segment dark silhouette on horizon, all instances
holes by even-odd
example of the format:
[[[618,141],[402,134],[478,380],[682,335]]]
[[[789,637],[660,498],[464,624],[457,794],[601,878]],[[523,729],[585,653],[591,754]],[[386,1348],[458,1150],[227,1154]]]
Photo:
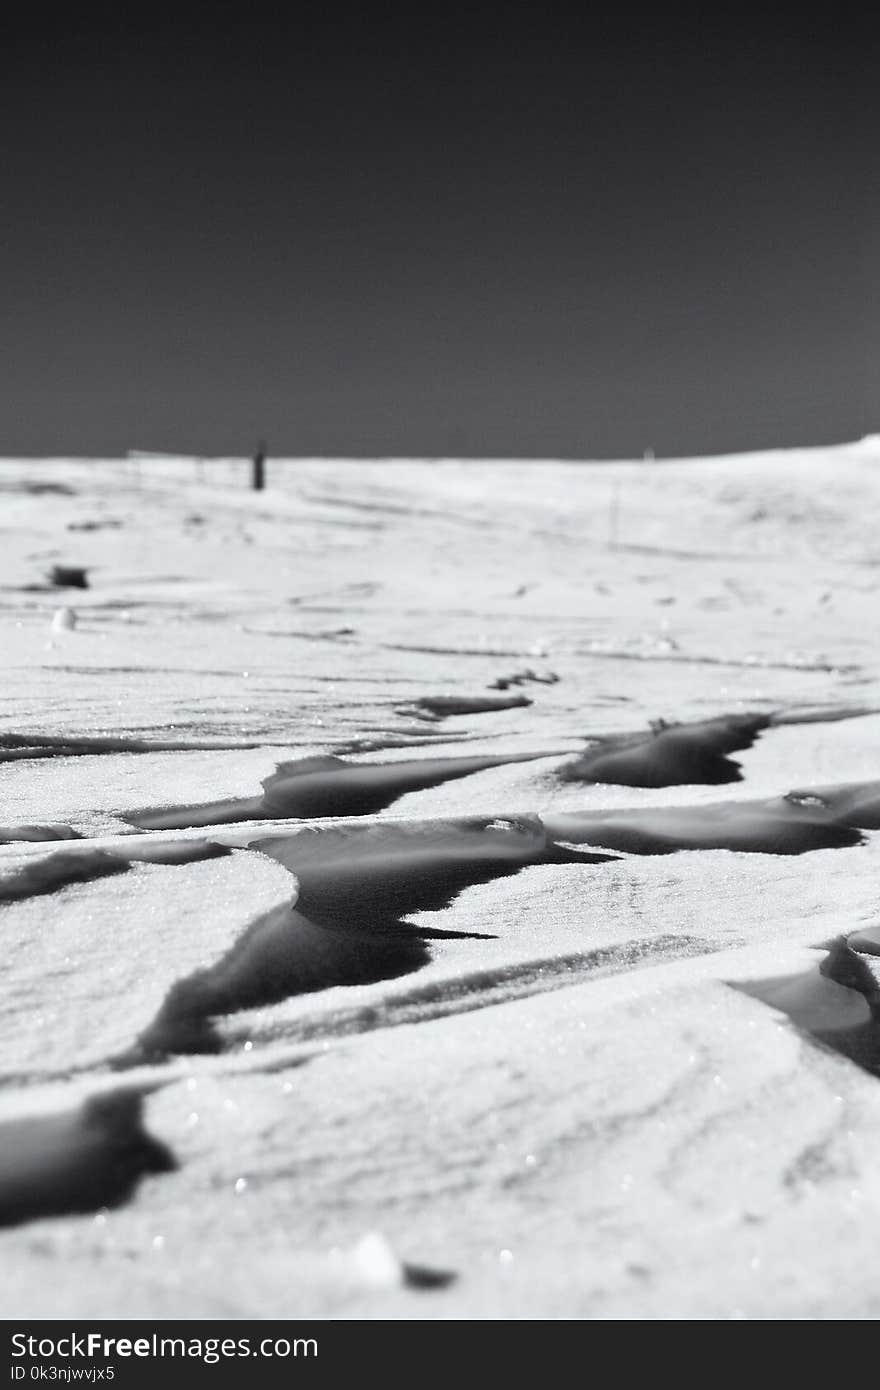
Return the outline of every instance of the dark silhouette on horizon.
[[[258,446],[252,462],[252,490],[263,490],[265,483],[265,463],[267,450],[265,443],[261,442]]]

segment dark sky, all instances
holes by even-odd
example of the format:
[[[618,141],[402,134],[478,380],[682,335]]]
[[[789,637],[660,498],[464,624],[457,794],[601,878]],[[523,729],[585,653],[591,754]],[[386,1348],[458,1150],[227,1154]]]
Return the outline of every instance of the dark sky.
[[[116,454],[131,447],[201,453],[246,453],[262,435],[276,454],[633,456],[652,446],[658,455],[834,441],[880,430],[880,51],[874,31],[830,18],[814,29],[804,7],[794,22],[737,14],[736,25],[676,29],[631,9],[617,19],[586,6],[576,24],[549,10],[501,8],[478,22],[411,7],[409,24],[291,5],[287,22],[205,5],[203,26],[88,10],[69,5],[68,29],[17,19],[0,34],[0,453]]]

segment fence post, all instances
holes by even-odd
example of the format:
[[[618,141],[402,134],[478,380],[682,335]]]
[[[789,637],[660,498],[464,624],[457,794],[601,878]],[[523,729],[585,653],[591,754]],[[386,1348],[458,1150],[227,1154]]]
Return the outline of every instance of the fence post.
[[[266,448],[265,444],[260,443],[253,458],[252,465],[252,490],[263,490],[265,483],[265,470]]]

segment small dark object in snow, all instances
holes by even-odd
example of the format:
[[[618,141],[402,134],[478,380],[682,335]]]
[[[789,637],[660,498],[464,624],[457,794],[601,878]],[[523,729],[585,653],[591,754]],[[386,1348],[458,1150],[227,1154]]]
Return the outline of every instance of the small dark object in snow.
[[[86,569],[82,567],[63,565],[53,565],[49,573],[49,582],[56,587],[71,587],[85,589],[89,587]]]
[[[403,1278],[405,1286],[422,1291],[440,1289],[448,1287],[455,1282],[458,1276],[452,1271],[432,1268],[408,1263],[403,1264]]]
[[[521,685],[531,682],[549,684],[558,683],[559,677],[555,672],[549,671],[542,673],[535,672],[531,667],[504,677],[500,677],[491,683],[490,688],[505,690],[514,685]]]
[[[530,706],[533,702],[529,697],[519,694],[472,697],[442,696],[426,696],[417,698],[409,705],[397,707],[397,713],[414,714],[421,718],[442,719],[452,715],[473,714],[502,711],[507,709]]]

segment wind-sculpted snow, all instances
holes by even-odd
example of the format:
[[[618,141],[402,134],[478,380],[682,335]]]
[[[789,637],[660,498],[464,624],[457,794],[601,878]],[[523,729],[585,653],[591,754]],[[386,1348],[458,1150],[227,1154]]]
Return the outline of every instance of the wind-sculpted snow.
[[[691,784],[720,785],[742,781],[741,764],[726,755],[750,749],[765,730],[798,724],[831,723],[876,713],[874,706],[859,705],[847,706],[833,705],[821,707],[797,707],[767,712],[734,713],[689,723],[655,720],[648,730],[598,738],[581,756],[559,769],[558,775],[565,781],[653,788]]]
[[[867,781],[833,786],[824,786],[790,793],[791,796],[821,807],[837,822],[867,830],[880,830],[880,781]]]
[[[398,707],[398,712],[408,714],[414,711],[421,717],[440,720],[454,715],[476,714],[496,712],[511,709],[531,706],[534,702],[528,696],[520,695],[484,695],[473,697],[461,697],[452,695],[419,697],[409,704]]]
[[[683,806],[544,814],[544,823],[555,840],[637,854],[663,854],[686,850],[723,850],[780,855],[800,854],[820,849],[859,845],[863,838],[858,829],[830,813],[820,801],[808,793],[789,794],[760,801],[729,802],[690,807]]]
[[[184,865],[227,856],[232,853],[231,848],[217,842],[200,838],[152,841],[141,843],[134,836],[126,841],[124,848],[113,851],[129,865],[139,862],[150,864],[172,866]]]
[[[511,1001],[574,986],[614,974],[635,971],[662,963],[711,953],[721,948],[717,942],[680,933],[624,942],[609,947],[536,958],[514,965],[490,966],[398,990],[379,1006],[374,1003],[339,1008],[310,1018],[266,1026],[262,1031],[263,1037],[282,1038],[287,1043],[309,1043],[320,1039],[337,1041],[342,1037],[437,1019],[495,1007]],[[231,1034],[237,1041],[243,1030]]]
[[[405,825],[390,824],[306,830],[294,835],[255,839],[249,846],[286,866],[296,878],[298,889],[294,905],[278,907],[250,925],[228,953],[214,965],[175,984],[155,1020],[139,1040],[139,1051],[146,1054],[211,1050],[218,1045],[210,1020],[216,1016],[339,985],[356,985],[388,979],[417,970],[430,959],[425,940],[475,935],[416,927],[402,919],[403,914],[444,907],[465,887],[510,874],[532,863],[602,863],[607,855],[586,854],[552,845],[536,816],[499,821],[476,819]]]
[[[604,863],[610,856],[572,851],[553,844],[537,815],[493,818],[479,817],[407,824],[391,823],[309,830],[297,836],[277,836],[251,841],[251,846],[286,866],[296,877],[299,886],[297,908],[334,925],[373,921],[377,913],[386,917],[445,906],[465,887],[514,873],[527,864]]]
[[[26,898],[53,891],[73,883],[86,882],[101,877],[124,872],[130,867],[125,860],[111,853],[90,847],[81,849],[58,851],[25,864],[0,877],[0,901]]]
[[[849,704],[841,705],[832,703],[818,706],[799,705],[792,708],[775,710],[769,716],[770,727],[777,727],[818,723],[831,723],[868,716],[880,712],[877,706],[869,704]]]
[[[11,844],[19,842],[44,842],[62,840],[78,840],[82,838],[78,832],[66,824],[52,823],[54,824],[34,824],[7,826],[0,826],[0,844]]]
[[[104,755],[120,753],[134,753],[143,754],[178,751],[216,751],[257,748],[261,745],[255,742],[210,740],[162,739],[149,739],[119,736],[94,736],[0,733],[0,763],[45,758]]]
[[[869,1276],[878,1240],[880,1102],[875,979],[880,979],[880,782],[876,615],[880,452],[871,445],[724,460],[597,465],[303,460],[269,464],[265,494],[249,496],[246,462],[2,463],[30,492],[5,490],[0,580],[0,642],[4,663],[0,915],[5,989],[0,1007],[0,1220],[26,1224],[2,1231],[3,1312],[16,1318],[323,1317],[876,1318],[880,1299]],[[90,566],[90,590],[51,588],[44,576],[54,561]],[[88,1101],[125,1083],[146,1098]],[[121,1203],[106,1220],[66,1217]],[[441,1293],[436,1271],[458,1273]]]
[[[425,759],[387,763],[353,763],[328,755],[278,764],[276,772],[263,780],[264,795],[200,805],[128,813],[124,819],[142,829],[166,829],[234,823],[258,819],[362,816],[381,811],[406,793],[431,787],[492,768],[552,756],[547,751],[519,754],[476,755],[449,759]]]
[[[654,788],[686,784],[723,784],[741,780],[740,764],[725,755],[750,748],[758,736],[771,722],[766,714],[725,715],[691,724],[668,724],[660,720],[647,732],[601,739],[580,757],[562,768],[559,774],[564,780]]]
[[[850,948],[862,954],[875,955],[880,955],[880,925],[875,925],[849,934],[847,940]]]
[[[27,898],[51,892],[75,883],[86,883],[99,878],[126,872],[134,862],[174,866],[225,856],[232,852],[228,847],[201,839],[139,843],[133,836],[129,846],[110,851],[92,847],[87,842],[79,841],[75,848],[55,851],[25,863],[0,876],[0,902]]]
[[[880,1077],[880,985],[852,942],[852,938],[842,937],[835,941],[822,961],[814,968],[793,976],[748,982],[736,986],[787,1015],[795,1025],[821,1043],[840,1053],[873,1075]]]
[[[91,1098],[75,1110],[0,1121],[0,1227],[48,1216],[89,1212],[125,1203],[144,1175],[172,1172],[177,1165],[169,1150],[142,1127],[142,1093],[129,1088]]]
[[[262,783],[263,795],[208,803],[129,811],[123,819],[140,829],[169,829],[228,824],[261,819],[366,816],[382,811],[407,793],[423,790],[494,768],[561,755],[567,750],[545,749],[522,753],[480,754],[450,758],[427,758],[387,763],[355,763],[329,753],[282,763]],[[772,713],[729,714],[698,722],[669,724],[660,719],[644,732],[600,737],[576,759],[563,765],[556,775],[565,782],[604,783],[653,788],[691,784],[722,784],[741,780],[740,765],[725,755],[748,748],[773,721]],[[449,710],[490,707],[490,700],[460,701],[455,697],[437,697],[434,704],[449,700]],[[850,718],[867,712],[860,708],[825,711],[820,717],[830,720]],[[531,703],[523,697],[497,697],[511,704]],[[805,718],[813,723],[821,714],[810,710]],[[797,723],[797,711],[790,711],[786,722]]]

